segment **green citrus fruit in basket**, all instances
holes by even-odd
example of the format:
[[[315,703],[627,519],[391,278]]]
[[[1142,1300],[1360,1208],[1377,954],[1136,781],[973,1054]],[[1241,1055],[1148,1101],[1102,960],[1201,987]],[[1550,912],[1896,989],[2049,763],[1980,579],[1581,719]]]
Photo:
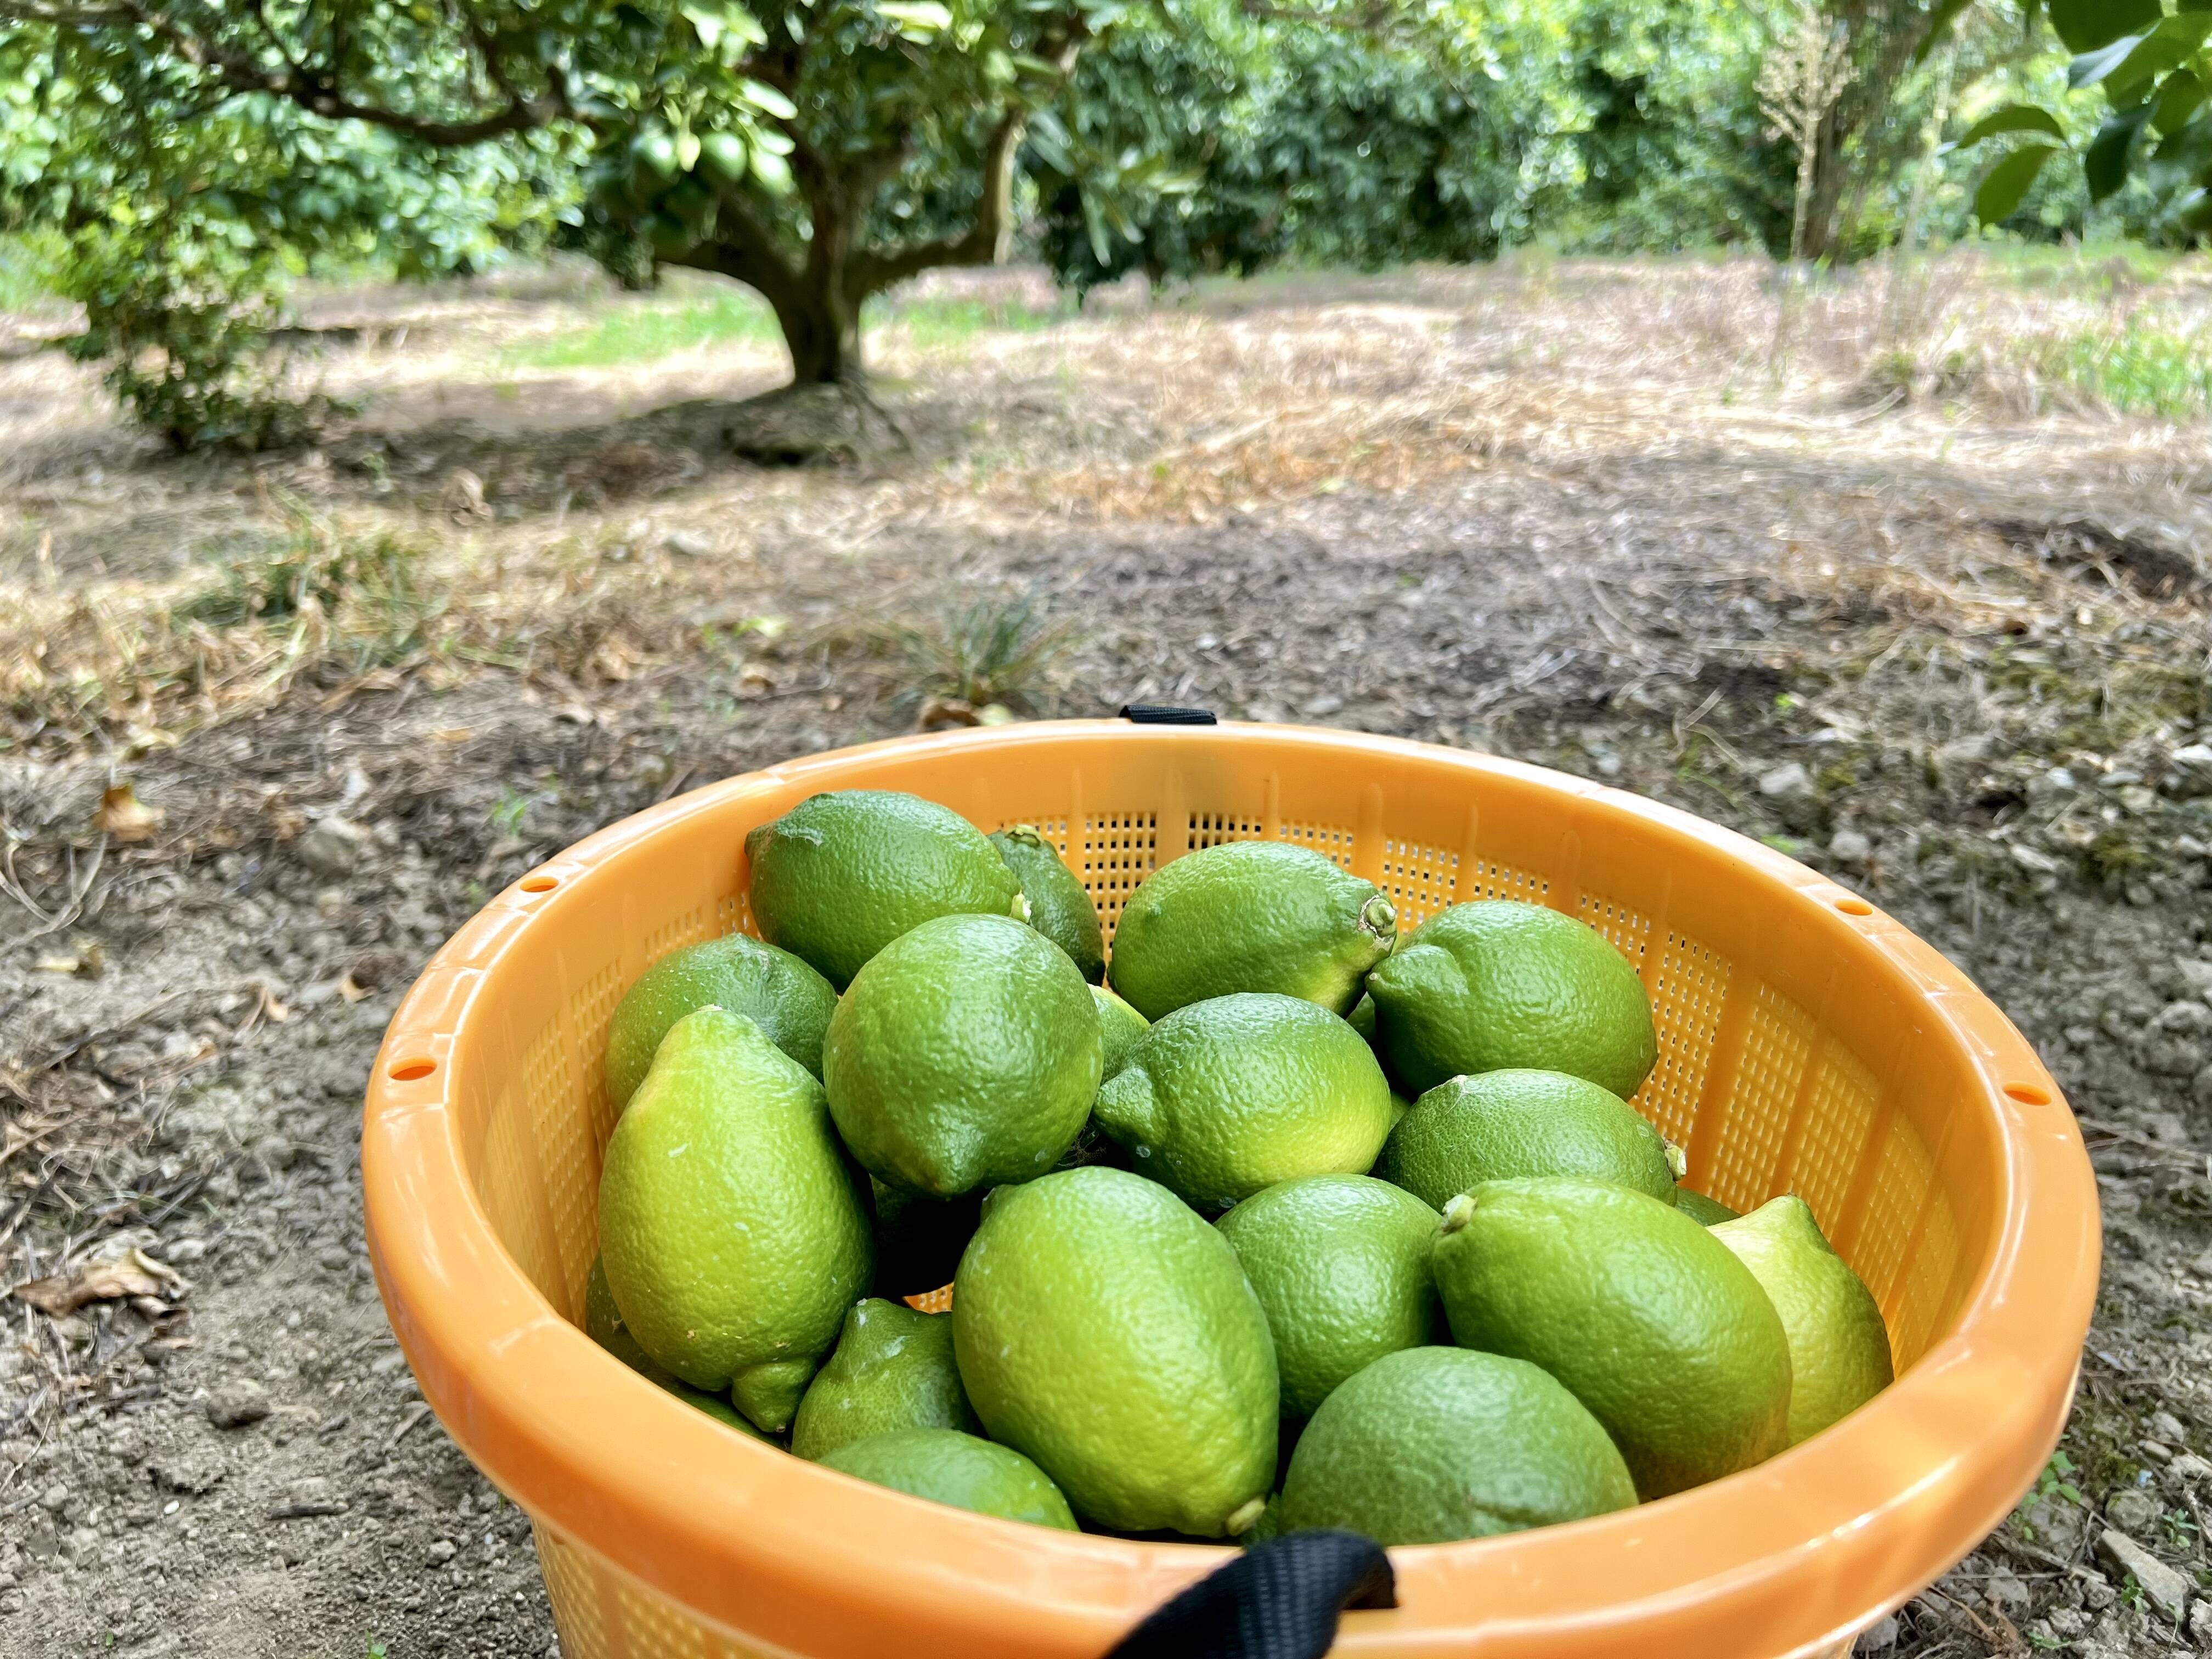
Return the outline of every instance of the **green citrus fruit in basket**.
[[[982,1194],[978,1191],[947,1200],[933,1199],[889,1186],[871,1176],[870,1183],[875,1214],[875,1294],[886,1297],[902,1297],[934,1291],[951,1283],[960,1256],[978,1224]]]
[[[922,1313],[888,1300],[865,1298],[847,1314],[836,1352],[812,1380],[793,1421],[791,1450],[802,1458],[817,1460],[853,1442],[902,1428],[973,1430],[979,1426],[967,1402],[955,1363],[950,1315]]]
[[[911,794],[855,789],[815,795],[746,836],[752,913],[763,939],[805,959],[841,991],[882,947],[926,921],[957,913],[1026,917],[1018,879],[981,832],[951,810]]]
[[[1150,1029],[1151,1022],[1120,997],[1100,985],[1092,987],[1100,1021],[1103,1043],[1102,1078],[1112,1078],[1121,1067],[1138,1040]]]
[[[1674,1201],[1677,1208],[1705,1225],[1709,1226],[1738,1218],[1739,1212],[1716,1200],[1678,1185],[1674,1194]]]
[[[983,1186],[1030,1179],[1049,1170],[1073,1142],[1088,1115],[1101,1075],[1103,1037],[1091,991],[1065,953],[1025,925],[1006,917],[963,915],[927,921],[887,945],[855,976],[830,1022],[824,1049],[824,1079],[836,1127],[859,1162],[885,1183],[945,1199]]]
[[[1229,1241],[1267,1318],[1278,1362],[1282,1415],[1290,1420],[1310,1418],[1338,1386],[1387,1352],[1446,1340],[1429,1261],[1438,1213],[1418,1198],[1387,1182],[1358,1175],[1324,1175],[1284,1182],[1246,1199],[1219,1219],[1217,1229]]]
[[[1231,1204],[1282,1181],[1314,1174],[1365,1172],[1390,1131],[1389,1088],[1372,1054],[1343,1021],[1311,1002],[1287,995],[1245,992],[1188,1005],[1161,1018],[1133,1048],[1121,1070],[1099,1090],[1091,1112],[1098,1127],[1132,1154],[1134,1167],[1197,1206]]]
[[[789,1056],[819,1079],[823,1036],[837,999],[828,981],[800,958],[748,935],[732,934],[687,946],[659,959],[633,983],[614,1012],[609,1031],[605,1078],[609,1099],[619,1110],[648,1071],[660,1041],[677,1020],[702,1006],[716,1006],[751,1019]]]
[[[1893,1380],[1893,1361],[1886,1326],[1874,1297],[1848,1263],[1829,1245],[1808,1206],[1794,1195],[1785,1194],[1740,1218],[1712,1225],[1710,1234],[1735,1253],[1766,1291],[1787,1333],[1793,1376],[1788,1434],[1791,1444],[1808,1438],[1866,1402]]]
[[[1758,1279],[1717,1238],[1671,1204],[1609,1182],[1552,1177],[1489,1182],[1447,1204],[1431,1262],[1455,1339],[1462,1346],[1523,1358],[1551,1372],[1603,1425],[1622,1452],[1642,1498],[1658,1498],[1752,1466],[1785,1446],[1792,1377],[1787,1334]]]
[[[689,1387],[647,1355],[623,1324],[606,1284],[603,1258],[595,1257],[587,1280],[585,1307],[585,1331],[603,1348],[648,1380],[723,1424],[756,1438],[765,1437],[723,1397]]]
[[[1109,971],[1113,989],[1155,1022],[1188,1003],[1237,993],[1274,993],[1301,998],[1340,1016],[1353,1009],[1367,972],[1390,951],[1395,935],[1395,909],[1373,884],[1352,876],[1313,849],[1282,842],[1250,841],[1224,843],[1188,854],[1156,870],[1132,893],[1119,918]]]
[[[1359,1532],[1387,1546],[1454,1541],[1576,1520],[1632,1507],[1638,1496],[1627,1467],[1603,1427],[1565,1388],[1537,1365],[1499,1355],[1443,1346],[1415,1346],[1380,1357],[1337,1389],[1316,1413],[1291,1455],[1281,1497],[1285,1528],[1334,1528]]]
[[[842,1445],[820,1459],[824,1467],[923,1498],[981,1514],[1073,1531],[1078,1527],[1065,1497],[1036,1464],[1016,1450],[958,1431],[939,1427],[919,1427],[880,1433]]]
[[[1538,1176],[1577,1176],[1612,1182],[1671,1201],[1675,1182],[1669,1146],[1656,1128],[1617,1096],[1583,1079],[1555,1072],[1508,1069],[1455,1078],[1425,1092],[1392,1130],[1376,1172],[1439,1209],[1455,1195],[1489,1180]]]
[[[992,834],[988,839],[1018,879],[1028,904],[1030,925],[1066,952],[1087,981],[1094,984],[1103,980],[1105,957],[1102,928],[1094,904],[1081,883],[1048,841],[1032,825],[1020,824]]]
[[[1033,1457],[1089,1522],[1122,1531],[1172,1530],[1207,1538],[1246,1531],[1260,1516],[1276,1466],[1279,1382],[1267,1320],[1227,1241],[1164,1188],[1127,1171],[1094,1167],[1065,1170],[993,1193],[956,1279],[951,1315],[959,1370],[972,1405],[991,1437]]]
[[[624,1323],[645,1352],[689,1385],[714,1393],[728,1388],[741,1410],[771,1433],[783,1429],[817,1359],[830,1348],[845,1310],[866,1287],[872,1266],[869,1222],[830,1120],[822,1086],[750,1020],[714,1007],[686,1015],[669,1032],[608,1144],[599,1194],[599,1231],[607,1284]]]
[[[1377,1044],[1394,1077],[1419,1094],[1453,1077],[1512,1067],[1559,1071],[1585,1079],[1626,1099],[1639,1087],[1656,1060],[1656,1037],[1649,1001],[1634,968],[1602,935],[1579,921],[1541,906],[1495,899],[1453,905],[1422,923],[1367,980],[1376,1006]]]

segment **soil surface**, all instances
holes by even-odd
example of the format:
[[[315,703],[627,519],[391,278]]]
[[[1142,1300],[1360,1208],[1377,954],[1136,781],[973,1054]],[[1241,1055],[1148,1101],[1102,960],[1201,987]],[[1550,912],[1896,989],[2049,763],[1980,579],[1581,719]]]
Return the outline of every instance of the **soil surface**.
[[[363,1255],[356,1149],[361,1092],[382,1026],[421,964],[488,894],[588,830],[705,781],[1001,704],[1023,717],[1167,701],[1481,748],[1604,779],[1765,837],[1869,895],[1967,969],[2039,1047],[2084,1122],[2105,1201],[2106,1282],[2062,1455],[2014,1517],[1942,1581],[1861,1640],[1866,1653],[2142,1655],[2212,1644],[2212,702],[2207,696],[2208,434],[2084,410],[2021,414],[1995,367],[1978,392],[1866,398],[1885,300],[1873,273],[1811,301],[1787,379],[1766,367],[1773,299],[1759,266],[1529,265],[1205,289],[1172,304],[1124,295],[1067,318],[1026,278],[941,292],[984,320],[932,333],[921,308],[890,319],[876,344],[909,447],[854,467],[759,468],[717,449],[713,410],[647,411],[774,384],[767,348],[736,338],[606,368],[517,368],[519,346],[675,303],[615,299],[580,278],[420,295],[320,295],[313,313],[351,327],[321,371],[366,408],[321,449],[281,457],[171,459],[91,410],[90,385],[48,353],[0,364],[0,671],[9,675],[0,740],[0,1275],[102,1291],[67,1312],[49,1289],[0,1305],[0,1655],[508,1656],[558,1652],[525,1519],[472,1470],[428,1414],[388,1333]],[[1968,270],[1960,326],[2044,303]]]

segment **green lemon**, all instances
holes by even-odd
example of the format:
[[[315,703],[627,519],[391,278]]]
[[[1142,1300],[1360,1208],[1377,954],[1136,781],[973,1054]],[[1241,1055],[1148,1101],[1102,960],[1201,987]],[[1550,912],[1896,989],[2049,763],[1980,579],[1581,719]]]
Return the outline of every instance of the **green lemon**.
[[[1050,843],[1031,825],[1019,824],[992,834],[988,839],[1018,879],[1029,907],[1029,924],[1066,952],[1089,983],[1099,983],[1104,973],[1104,950],[1101,924],[1090,895]]]
[[[978,1224],[982,1194],[978,1191],[947,1200],[931,1199],[893,1187],[869,1176],[875,1218],[875,1291],[878,1296],[894,1298],[931,1292],[951,1283],[961,1254]]]
[[[1827,1427],[1887,1388],[1894,1376],[1890,1344],[1880,1309],[1863,1281],[1827,1242],[1808,1206],[1794,1195],[1785,1194],[1740,1218],[1713,1224],[1709,1231],[1745,1263],[1771,1299],[1787,1334],[1793,1376],[1788,1437],[1793,1445]]]
[[[1628,1468],[1603,1427],[1565,1388],[1537,1365],[1492,1353],[1442,1346],[1415,1346],[1380,1357],[1338,1388],[1315,1414],[1291,1459],[1281,1497],[1284,1528],[1337,1528],[1361,1533],[1387,1546],[1455,1541],[1567,1522],[1632,1507],[1638,1498]]]
[[[1391,1131],[1376,1172],[1439,1210],[1452,1197],[1486,1181],[1522,1176],[1577,1176],[1617,1182],[1657,1198],[1672,1200],[1675,1180],[1668,1146],[1656,1129],[1618,1097],[1583,1079],[1548,1071],[1508,1069],[1455,1078],[1425,1092]]]
[[[1065,1497],[1037,1465],[1014,1449],[957,1431],[938,1427],[919,1427],[880,1433],[842,1446],[821,1458],[823,1467],[923,1498],[977,1513],[1072,1531],[1078,1528]]]
[[[678,1019],[700,1007],[715,1006],[752,1019],[784,1052],[819,1079],[823,1036],[837,999],[829,982],[799,957],[748,935],[732,934],[688,946],[659,959],[631,985],[614,1012],[609,1030],[605,1078],[609,1099],[619,1110],[648,1071],[660,1041]]]
[[[1120,997],[1102,986],[1093,986],[1092,992],[1097,1007],[1103,1041],[1102,1078],[1110,1078],[1120,1070],[1139,1038],[1150,1029],[1151,1022]]]
[[[1395,910],[1379,889],[1310,848],[1283,842],[1249,841],[1224,843],[1187,854],[1151,873],[1128,898],[1117,924],[1108,978],[1114,989],[1151,1020],[1201,1000],[1245,992],[1276,993],[1302,998],[1340,1016],[1353,1009],[1368,970],[1389,953],[1395,934]]]
[[[1789,1340],[1773,1305],[1754,1276],[1717,1237],[1669,1203],[1612,1183],[1564,1176],[1488,1182],[1447,1204],[1431,1261],[1454,1337],[1461,1346],[1528,1360],[1552,1373],[1603,1425],[1621,1450],[1643,1498],[1658,1498],[1752,1466],[1785,1446],[1791,1382]]]
[[[1738,1218],[1739,1212],[1716,1200],[1678,1185],[1674,1194],[1674,1201],[1677,1208],[1705,1225],[1709,1226]]]
[[[596,1343],[648,1380],[720,1422],[758,1440],[767,1437],[722,1397],[689,1387],[647,1356],[623,1324],[606,1283],[603,1258],[595,1257],[588,1275],[585,1306],[585,1329]]]
[[[1656,1037],[1648,998],[1633,967],[1603,936],[1581,921],[1540,906],[1503,899],[1455,904],[1419,925],[1367,980],[1376,1009],[1376,1041],[1393,1074],[1418,1095],[1456,1075],[1510,1068],[1534,1068],[1566,1073],[1589,1080],[1625,1099],[1634,1093],[1655,1063]]]
[[[1440,1218],[1426,1203],[1396,1187],[1359,1175],[1324,1175],[1284,1182],[1243,1200],[1218,1221],[1266,1314],[1276,1351],[1284,1418],[1310,1418],[1338,1386],[1383,1354],[1445,1339],[1430,1265],[1430,1250]]]
[[[867,1298],[857,1303],[846,1317],[836,1351],[811,1382],[793,1421],[791,1450],[802,1458],[818,1461],[839,1448],[873,1435],[913,1427],[973,1431],[978,1425],[962,1389],[955,1361],[950,1315],[922,1313],[887,1300]]]
[[[859,790],[817,794],[746,836],[752,913],[763,939],[805,959],[841,991],[884,945],[924,921],[955,914],[1028,915],[1018,878],[981,831],[946,807],[902,793]]]
[[[1363,989],[1360,999],[1346,1016],[1347,1023],[1363,1040],[1372,1045],[1376,1040],[1376,1008],[1371,994]]]
[[[957,1365],[970,1402],[993,1438],[1026,1453],[1050,1475],[1087,1522],[1121,1531],[1172,1530],[1207,1538],[1243,1532],[1257,1520],[1273,1480],[1277,1448],[1279,1383],[1267,1319],[1227,1241],[1163,1187],[1127,1171],[1087,1166],[994,1192],[956,1278],[952,1316]]]
[[[1372,1054],[1342,1020],[1308,1000],[1281,994],[1245,992],[1188,1005],[1161,1018],[1133,1048],[1121,1069],[1099,1090],[1092,1110],[1097,1126],[1133,1156],[1135,1167],[1197,1206],[1218,1206],[1241,1200],[1277,1182],[1307,1175],[1365,1172],[1390,1131],[1389,1088]]]
[[[872,1265],[868,1222],[830,1123],[821,1085],[750,1020],[714,1007],[688,1014],[672,1027],[608,1143],[599,1194],[599,1230],[607,1284],[623,1321],[645,1352],[686,1383],[710,1393],[730,1388],[739,1407],[770,1432],[783,1429],[816,1360],[830,1347],[845,1310],[866,1286]]]
[[[963,915],[926,921],[887,945],[856,975],[831,1020],[824,1048],[824,1079],[836,1127],[859,1162],[883,1182],[932,1197],[951,1198],[982,1186],[1025,1180],[1048,1170],[1073,1142],[1087,1115],[1101,1075],[1103,1036],[1091,991],[1066,955],[1027,926],[1005,917]]]

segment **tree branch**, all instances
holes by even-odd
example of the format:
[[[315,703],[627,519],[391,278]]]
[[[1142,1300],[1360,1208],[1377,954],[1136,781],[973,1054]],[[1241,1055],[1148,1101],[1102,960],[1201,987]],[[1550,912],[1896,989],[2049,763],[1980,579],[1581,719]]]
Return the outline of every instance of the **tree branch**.
[[[547,93],[535,99],[509,89],[507,106],[473,119],[449,122],[356,101],[343,94],[336,66],[270,70],[186,27],[138,0],[118,0],[109,5],[66,7],[37,3],[33,0],[0,0],[0,19],[74,27],[143,26],[161,39],[185,64],[209,73],[229,94],[254,94],[278,98],[327,119],[356,119],[441,147],[463,147],[512,133],[542,128],[574,113],[565,83],[557,70],[547,66]],[[488,51],[487,73],[504,88],[509,84],[496,61],[495,43],[486,46],[479,36],[480,49]]]
[[[736,191],[724,191],[718,198],[717,241],[676,257],[659,256],[660,264],[705,270],[732,278],[757,289],[776,307],[794,299],[799,287],[799,272],[776,246],[774,237]]]
[[[1014,165],[1027,119],[1027,111],[1017,106],[1005,110],[988,140],[982,164],[983,186],[974,223],[961,234],[885,251],[855,250],[844,275],[848,295],[854,302],[926,270],[946,266],[1003,263],[1009,252],[1014,228],[1012,204]],[[855,203],[855,211],[866,211],[866,202]]]

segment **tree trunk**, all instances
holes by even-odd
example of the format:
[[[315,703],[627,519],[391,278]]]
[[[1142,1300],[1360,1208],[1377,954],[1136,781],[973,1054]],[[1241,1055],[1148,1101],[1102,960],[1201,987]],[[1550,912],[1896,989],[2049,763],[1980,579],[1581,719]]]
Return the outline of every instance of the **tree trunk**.
[[[866,385],[866,374],[862,352],[859,307],[844,302],[840,293],[798,292],[776,301],[773,307],[792,358],[793,385],[836,384],[858,386]]]

